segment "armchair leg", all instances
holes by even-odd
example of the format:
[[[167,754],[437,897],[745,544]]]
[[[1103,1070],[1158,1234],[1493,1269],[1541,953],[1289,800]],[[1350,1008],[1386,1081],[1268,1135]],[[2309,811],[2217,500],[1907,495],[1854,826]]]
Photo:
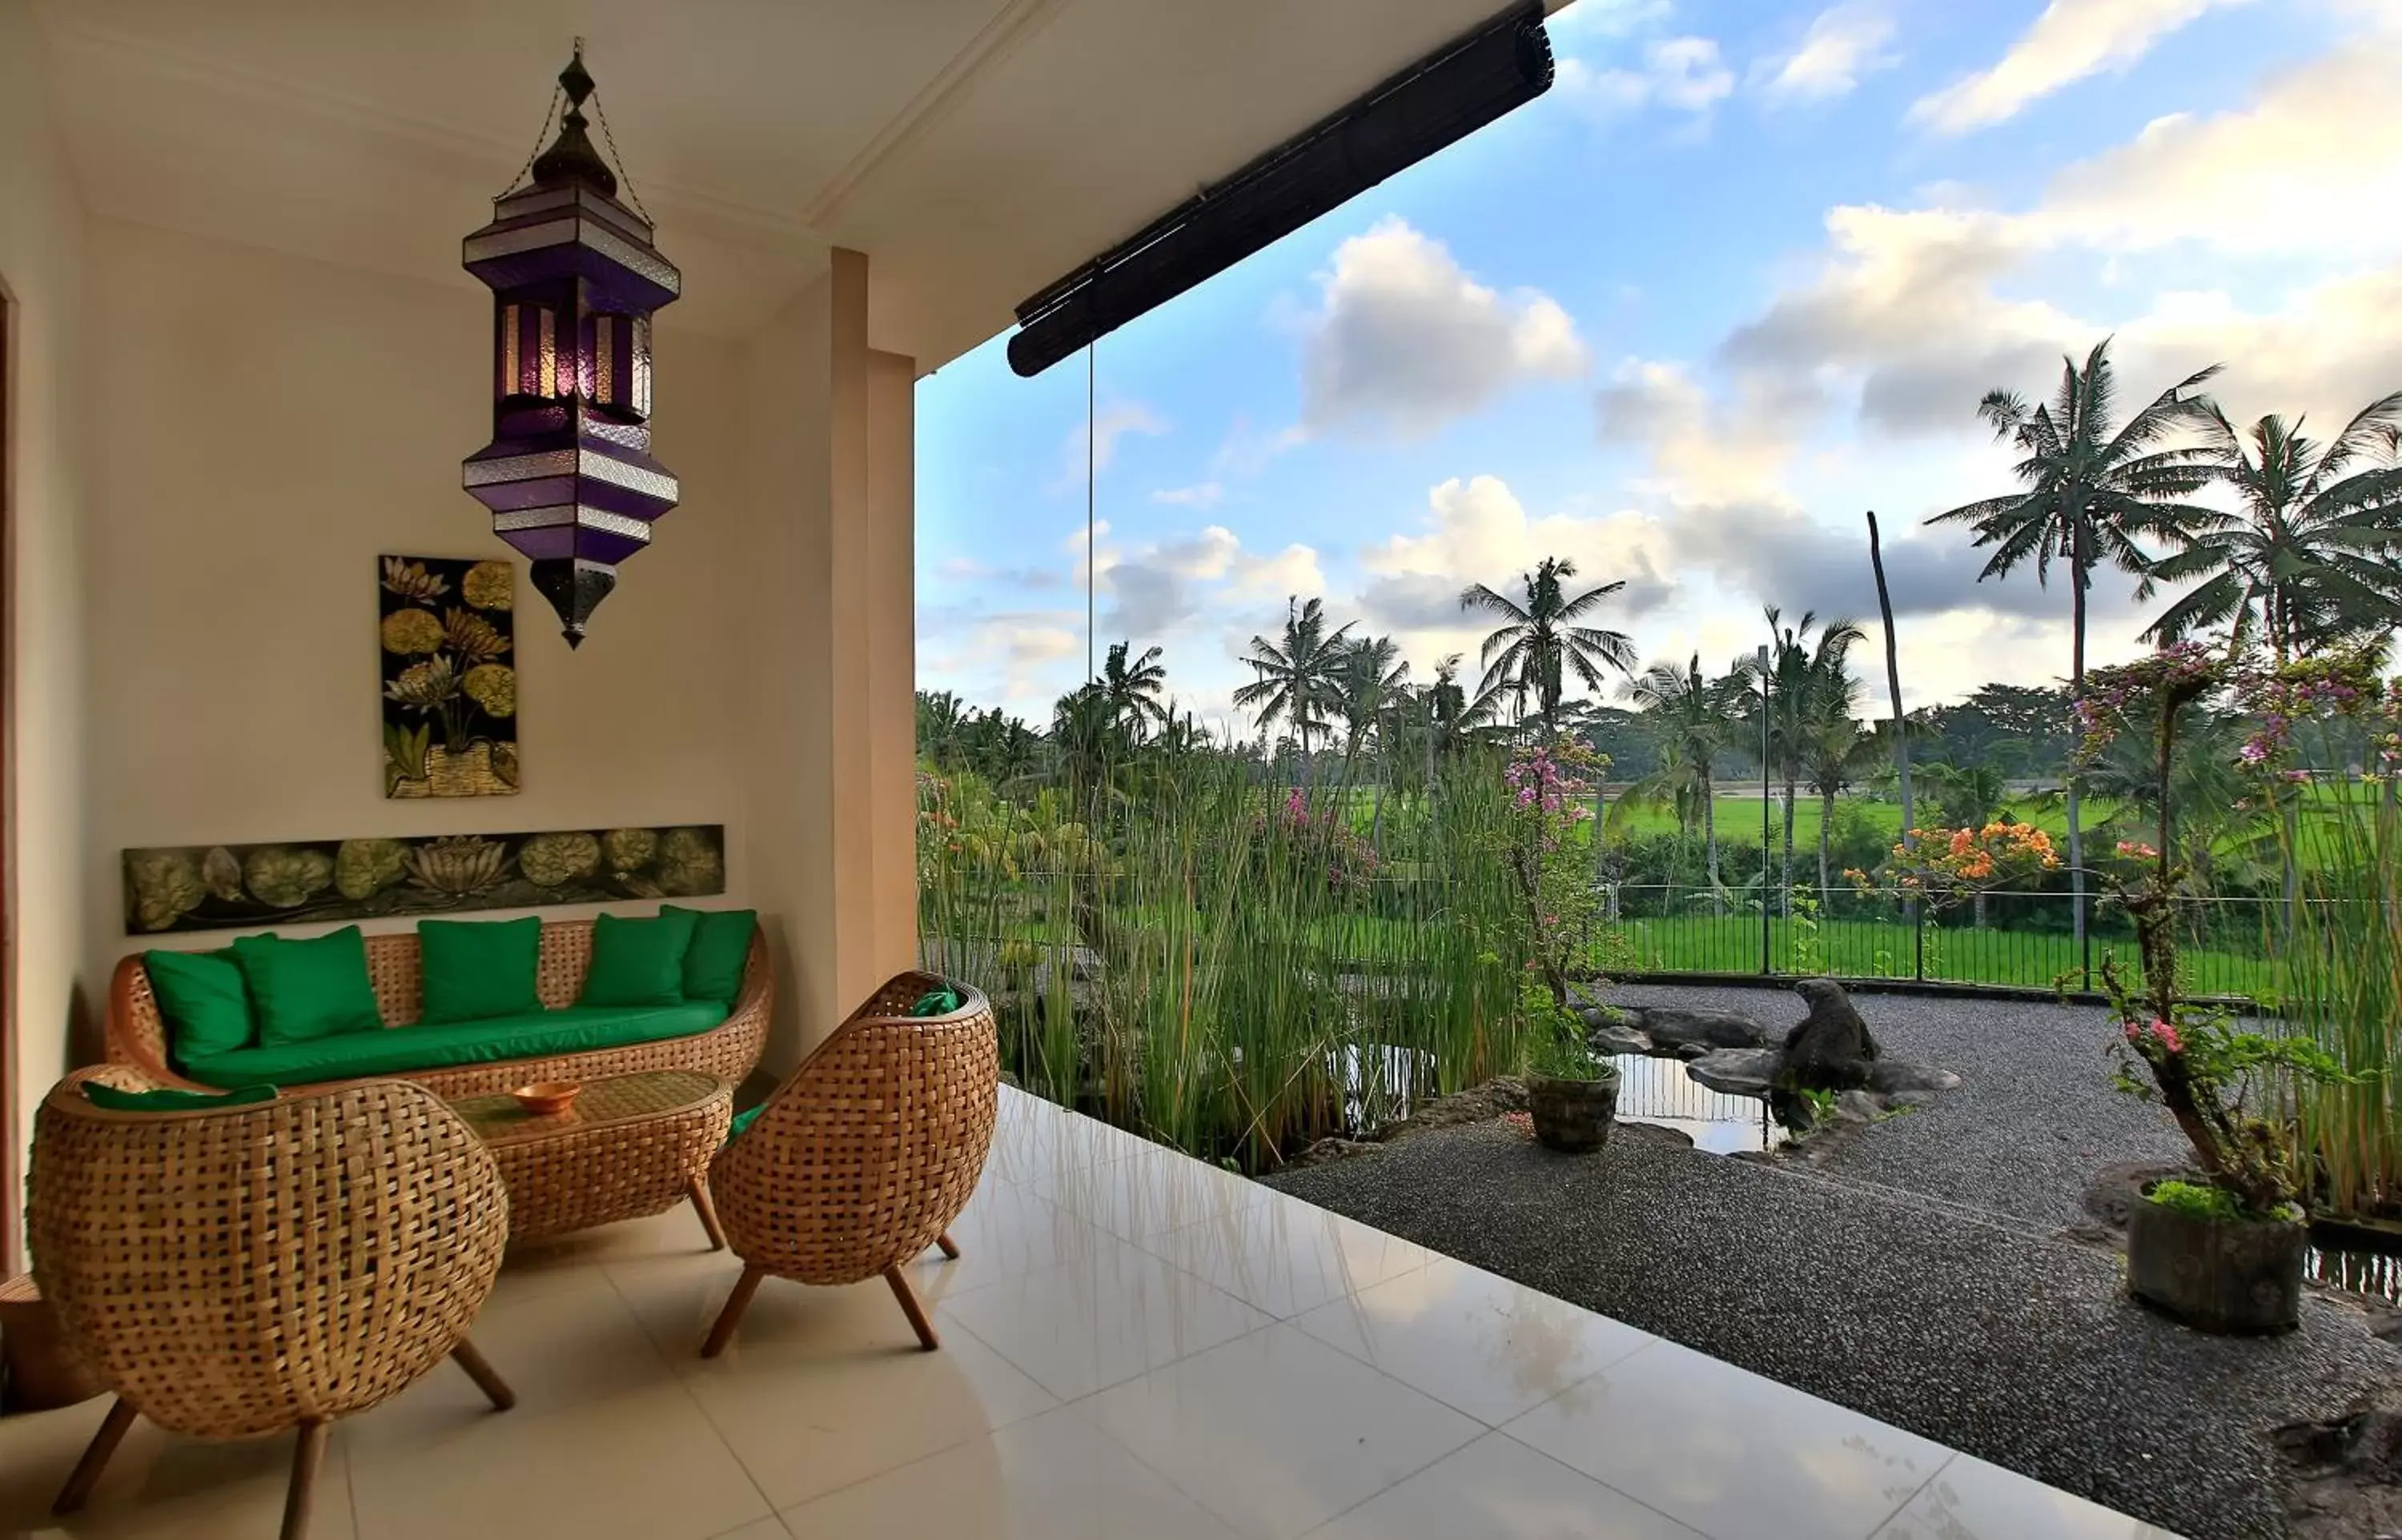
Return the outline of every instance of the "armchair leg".
[[[724,1251],[727,1244],[725,1235],[716,1212],[705,1176],[696,1176],[689,1180],[687,1187],[689,1199],[703,1227],[712,1251]]]
[[[495,1409],[504,1411],[512,1409],[517,1402],[514,1393],[468,1339],[462,1338],[452,1351],[451,1357],[488,1396]]]
[[[299,1424],[293,1468],[282,1526],[281,1540],[305,1540],[315,1482],[331,1428],[330,1420],[310,1419]]]
[[[84,1506],[111,1458],[138,1414],[129,1402],[119,1396],[113,1402],[102,1424],[70,1475],[53,1505],[53,1514],[65,1515],[77,1511]]]
[[[939,1338],[905,1275],[897,1264],[885,1269],[883,1274],[915,1331],[924,1351],[933,1351],[940,1347]]]
[[[946,1231],[937,1237],[936,1244],[946,1259],[955,1260],[961,1257],[960,1248]]]
[[[766,1274],[765,1270],[755,1265],[746,1265],[703,1344],[700,1356],[708,1359],[718,1356],[730,1341],[752,1299]]]

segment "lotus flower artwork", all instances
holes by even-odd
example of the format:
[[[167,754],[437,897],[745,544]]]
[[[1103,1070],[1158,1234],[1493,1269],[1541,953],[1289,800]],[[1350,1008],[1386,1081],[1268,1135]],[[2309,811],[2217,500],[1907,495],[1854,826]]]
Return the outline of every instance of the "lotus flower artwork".
[[[431,836],[386,836],[128,849],[122,852],[126,932],[130,935],[274,925],[438,915],[476,910],[706,897],[725,891],[725,827],[713,824]]]
[[[380,642],[382,664],[383,775],[385,795],[395,798],[505,795],[518,791],[517,681],[512,659],[516,568],[507,560],[462,560],[386,555],[380,557]]]

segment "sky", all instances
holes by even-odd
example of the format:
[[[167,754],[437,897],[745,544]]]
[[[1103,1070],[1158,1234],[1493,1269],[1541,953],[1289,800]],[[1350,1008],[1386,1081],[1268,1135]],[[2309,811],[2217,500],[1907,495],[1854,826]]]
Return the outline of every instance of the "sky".
[[[1475,653],[1484,629],[1457,601],[1470,582],[1508,590],[1545,555],[1573,559],[1578,586],[1623,581],[1597,622],[1632,634],[1642,660],[1726,666],[1764,639],[1763,605],[1859,619],[1883,652],[1863,511],[1880,514],[1908,706],[1958,699],[1988,681],[2041,685],[2069,669],[2068,589],[2024,574],[1985,582],[1967,531],[1925,516],[2011,488],[2010,457],[1975,413],[1988,389],[2048,397],[2064,358],[2108,337],[2131,406],[2214,362],[2228,367],[2211,388],[2234,419],[2305,413],[2326,433],[2402,381],[2402,0],[1580,0],[1550,21],[1558,75],[1550,93],[1099,342],[1093,366],[1096,542],[1087,565],[1085,360],[1018,379],[998,337],[918,385],[918,682],[1047,724],[1054,700],[1086,677],[1088,571],[1099,653],[1117,639],[1164,649],[1170,691],[1206,723],[1250,736],[1230,701],[1250,637],[1278,632],[1291,597],[1322,598],[1334,623],[1397,639],[1421,681],[1446,653]],[[2129,657],[2159,606],[2108,576],[2093,591],[2093,661]]]

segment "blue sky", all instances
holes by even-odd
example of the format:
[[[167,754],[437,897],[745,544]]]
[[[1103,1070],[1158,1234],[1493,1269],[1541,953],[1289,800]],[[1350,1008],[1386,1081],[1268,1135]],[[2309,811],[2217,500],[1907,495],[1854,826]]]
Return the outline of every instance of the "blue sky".
[[[1179,698],[1228,727],[1245,641],[1279,626],[1288,596],[1316,597],[1363,633],[1395,635],[1419,675],[1479,637],[1456,604],[1464,583],[1507,584],[1546,553],[1573,557],[1585,582],[1627,581],[1608,619],[1651,658],[1725,663],[1758,641],[1762,604],[1875,618],[1861,510],[1882,515],[1911,703],[1956,698],[1988,679],[2041,683],[2067,670],[2066,589],[1983,583],[1963,533],[1918,528],[1924,515],[2006,488],[2008,461],[1973,414],[1990,386],[2047,393],[2063,353],[2115,333],[2125,394],[2148,396],[2204,363],[2229,363],[2217,392],[2234,417],[2305,412],[2327,430],[2402,378],[2402,5],[2390,0],[1581,0],[1551,21],[1560,76],[1552,93],[1098,344],[1097,639],[1163,645]],[[1081,356],[1029,382],[1011,374],[998,338],[918,385],[918,682],[1042,721],[1085,667],[1085,366]],[[2096,656],[2128,654],[2147,617],[2116,584],[2096,593]]]

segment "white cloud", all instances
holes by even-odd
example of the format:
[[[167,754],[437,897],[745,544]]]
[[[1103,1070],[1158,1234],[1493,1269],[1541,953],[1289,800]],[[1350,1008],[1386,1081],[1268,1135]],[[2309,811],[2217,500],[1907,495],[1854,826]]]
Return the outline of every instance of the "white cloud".
[[[1363,547],[1360,561],[1368,575],[1356,600],[1371,631],[1394,633],[1412,659],[1427,663],[1447,652],[1473,653],[1490,624],[1460,611],[1457,596],[1466,584],[1481,581],[1504,591],[1548,555],[1574,560],[1580,586],[1624,580],[1628,584],[1595,623],[1617,630],[1662,609],[1675,598],[1673,552],[1660,524],[1630,510],[1590,516],[1564,513],[1533,517],[1500,478],[1481,474],[1469,480],[1449,479],[1429,489],[1427,513],[1415,533],[1399,533]]]
[[[1270,554],[1248,551],[1235,531],[1213,524],[1193,534],[1176,534],[1127,549],[1113,543],[1100,543],[1095,555],[1096,589],[1111,600],[1104,628],[1160,639],[1215,608],[1291,594],[1321,596],[1328,586],[1315,549],[1296,543]]]
[[[1644,45],[1635,67],[1596,65],[1575,56],[1556,60],[1554,89],[1588,115],[1607,121],[1653,107],[1700,117],[1733,92],[1735,81],[1715,40],[1691,35],[1652,39]]]
[[[1097,474],[1110,468],[1119,440],[1130,433],[1154,437],[1167,433],[1168,423],[1149,406],[1139,402],[1123,401],[1100,406],[1090,423],[1091,434],[1090,469]],[[1087,423],[1082,419],[1071,425],[1062,444],[1059,473],[1053,485],[1054,492],[1084,485],[1087,471]]]
[[[1212,507],[1223,500],[1225,489],[1222,482],[1212,480],[1187,487],[1154,489],[1151,494],[1151,500],[1158,503],[1199,509]]]
[[[1764,93],[1773,103],[1789,103],[1829,101],[1855,90],[1861,76],[1898,63],[1898,55],[1886,48],[1896,29],[1881,0],[1860,0],[1829,7],[1815,18],[1795,51],[1779,61],[1769,61],[1762,74]]]
[[[1958,134],[2007,121],[2036,100],[2097,73],[2129,69],[2160,40],[2216,7],[2246,3],[2243,0],[2053,0],[1999,62],[1921,99],[1911,111],[1912,120],[1944,134]]]
[[[2355,256],[2402,254],[2402,9],[2383,28],[2361,33],[2317,58],[2271,76],[2251,103],[2209,116],[2180,114],[2154,120],[2133,141],[2061,172],[2048,191],[2040,218],[2047,234],[2119,251],[2147,251],[2178,241],[2199,241],[2229,253]]]
[[[1576,0],[1547,18],[1546,29],[1556,46],[1590,36],[1620,37],[1653,30],[1665,24],[1675,9],[1670,0]]]
[[[1452,419],[1473,413],[1523,381],[1578,378],[1587,366],[1587,352],[1571,318],[1551,297],[1531,290],[1504,296],[1471,280],[1443,245],[1397,218],[1387,218],[1339,245],[1322,282],[1321,309],[1309,319],[1305,348],[1303,428],[1310,433],[1359,429],[1409,438],[1427,436]]]

